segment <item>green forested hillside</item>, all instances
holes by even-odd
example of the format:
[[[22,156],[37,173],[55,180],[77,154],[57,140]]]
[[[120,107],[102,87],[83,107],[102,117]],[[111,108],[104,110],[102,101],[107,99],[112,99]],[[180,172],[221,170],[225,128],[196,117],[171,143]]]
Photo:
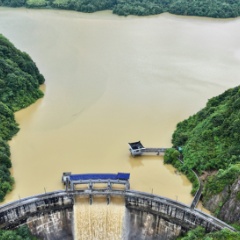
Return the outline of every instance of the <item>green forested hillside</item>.
[[[192,194],[194,195],[199,187],[198,182],[191,170],[192,169],[201,175],[203,171],[216,170],[221,169],[216,177],[209,178],[207,189],[213,194],[215,192],[219,192],[227,185],[231,185],[237,179],[240,174],[240,168],[238,164],[240,160],[240,86],[228,90],[222,94],[209,100],[207,106],[194,115],[183,121],[177,124],[177,128],[172,137],[173,147],[181,146],[184,159],[184,163],[182,165],[177,158],[177,151],[172,149],[167,150],[164,157],[165,163],[169,163],[173,165],[181,171],[184,172],[193,184]]]
[[[188,0],[0,0],[0,5],[4,6],[17,7],[25,6],[31,8],[58,8],[62,9],[73,10],[90,13],[101,10],[113,10],[113,13],[120,15],[135,15],[142,16],[159,14],[164,12],[168,12],[179,15],[197,16],[201,16],[217,18],[229,18],[236,17],[240,15],[240,2],[237,0],[194,0],[196,1]]]
[[[227,169],[232,164],[240,163],[240,86],[227,90],[222,94],[209,100],[206,107],[204,108],[196,114],[177,124],[177,128],[173,135],[172,142],[174,146],[182,146],[182,148],[184,159],[184,163],[182,167],[183,170],[188,169],[194,169],[200,174],[202,170]]]
[[[40,74],[38,69],[28,54],[17,49],[4,37],[0,34],[0,101],[2,102],[12,110],[15,111],[19,110],[28,106],[39,98],[43,96],[42,92],[38,89],[40,84],[44,82],[44,77]]]
[[[240,219],[240,215],[238,210],[240,205],[240,115],[240,86],[230,89],[224,92],[224,93],[209,100],[206,107],[187,119],[177,124],[177,128],[172,137],[173,147],[182,146],[183,164],[180,163],[176,157],[177,151],[173,149],[168,150],[164,159],[166,163],[170,163],[186,174],[191,181],[189,174],[193,168],[200,176],[203,172],[206,176],[210,173],[210,176],[204,179],[203,202],[205,207],[214,213],[215,216],[229,223],[236,223],[239,227]],[[193,184],[193,192],[196,192],[197,187],[196,180],[192,180]],[[236,239],[228,237],[227,239]],[[204,238],[195,238],[198,239],[206,239]]]
[[[43,96],[43,93],[38,89],[40,84],[44,83],[44,77],[40,74],[38,69],[35,64],[27,54],[15,48],[4,36],[0,34],[0,201],[3,201],[6,194],[11,191],[14,180],[10,175],[8,168],[11,168],[10,151],[7,141],[12,139],[12,138],[19,130],[18,125],[15,120],[13,112],[19,110],[28,106],[39,98]]]

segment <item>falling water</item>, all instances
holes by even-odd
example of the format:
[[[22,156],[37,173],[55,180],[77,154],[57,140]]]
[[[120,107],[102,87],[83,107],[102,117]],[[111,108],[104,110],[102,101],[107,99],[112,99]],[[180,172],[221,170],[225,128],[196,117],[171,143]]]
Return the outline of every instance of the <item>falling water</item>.
[[[100,198],[98,197],[94,198],[92,206],[89,203],[89,199],[81,197],[75,197],[74,216],[75,240],[122,240],[126,239],[126,231],[124,221],[125,215],[126,217],[126,212],[124,203],[124,199],[116,198],[111,198],[110,204],[108,206],[106,198]]]

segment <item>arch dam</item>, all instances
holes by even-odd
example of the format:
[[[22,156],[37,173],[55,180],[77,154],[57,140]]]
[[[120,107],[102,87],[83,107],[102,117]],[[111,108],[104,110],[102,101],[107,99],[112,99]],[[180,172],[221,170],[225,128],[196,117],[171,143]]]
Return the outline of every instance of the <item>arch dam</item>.
[[[100,196],[104,196],[111,201],[111,196],[119,196],[125,198],[125,204],[129,218],[127,224],[129,228],[128,235],[128,240],[139,240],[143,239],[152,240],[156,239],[161,240],[173,239],[177,236],[197,227],[199,225],[203,226],[209,232],[220,230],[224,228],[228,228],[232,231],[236,231],[235,229],[220,220],[197,209],[176,201],[156,195],[126,189],[122,190],[114,189],[96,189],[95,188],[82,190],[61,190],[33,196],[16,201],[0,206],[0,228],[7,229],[13,229],[21,225],[27,224],[34,236],[41,239],[52,240],[64,239],[69,240],[73,240],[73,209],[75,196],[93,197],[93,202],[95,197]]]

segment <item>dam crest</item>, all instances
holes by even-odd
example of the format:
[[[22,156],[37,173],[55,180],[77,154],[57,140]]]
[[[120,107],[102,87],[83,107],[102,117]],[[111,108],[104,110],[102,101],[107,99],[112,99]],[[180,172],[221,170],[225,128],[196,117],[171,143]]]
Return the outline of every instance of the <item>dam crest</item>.
[[[128,219],[127,225],[128,227],[128,235],[125,239],[159,239],[163,240],[171,239],[190,230],[195,228],[200,225],[205,228],[207,232],[211,232],[220,230],[224,228],[229,228],[232,232],[237,230],[218,219],[195,208],[191,209],[188,205],[160,196],[132,190],[102,189],[87,189],[85,190],[79,190],[69,191],[61,190],[33,196],[29,197],[0,206],[0,228],[7,229],[13,229],[23,224],[27,224],[34,236],[49,240],[68,239],[73,239],[73,209],[76,196],[81,197],[89,198],[106,197],[106,203],[108,198],[110,202],[112,197],[120,197],[124,198]]]

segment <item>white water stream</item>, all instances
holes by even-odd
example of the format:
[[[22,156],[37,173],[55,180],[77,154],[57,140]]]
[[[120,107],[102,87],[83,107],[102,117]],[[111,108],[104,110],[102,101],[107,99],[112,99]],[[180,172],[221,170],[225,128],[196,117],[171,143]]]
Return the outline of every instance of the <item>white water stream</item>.
[[[112,197],[109,205],[106,204],[106,198],[95,198],[92,205],[89,204],[89,199],[85,198],[75,197],[74,214],[74,222],[75,236],[75,240],[122,240],[126,239],[126,229],[124,224],[125,220],[126,209],[124,204],[124,200]]]

